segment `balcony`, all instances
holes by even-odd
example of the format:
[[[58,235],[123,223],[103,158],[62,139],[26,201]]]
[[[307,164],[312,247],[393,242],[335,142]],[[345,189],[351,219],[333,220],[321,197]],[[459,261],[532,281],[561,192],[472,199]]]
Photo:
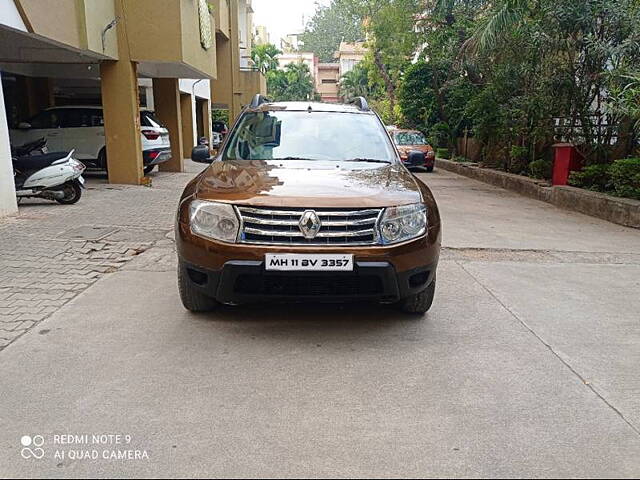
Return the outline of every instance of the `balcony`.
[[[229,0],[214,0],[213,5],[213,13],[215,20],[216,30],[216,34],[223,36],[226,40],[230,39],[230,20]]]
[[[216,58],[215,35],[210,35],[215,30],[215,20],[206,7],[206,3],[189,0],[163,1],[161,8],[155,0],[137,0],[133,2],[123,2],[131,59],[139,63],[139,72],[144,75],[153,77],[186,78],[207,78],[216,76]],[[204,33],[201,21],[209,23],[207,30],[209,35]],[[153,21],[149,21],[149,12],[153,12]]]
[[[30,43],[41,41],[54,42],[54,46],[49,47],[52,52],[30,50],[28,46],[23,46],[17,56],[21,61],[54,63],[58,61],[63,62],[74,63],[73,59],[69,60],[60,57],[62,50],[70,47],[76,50],[70,55],[77,57],[80,50],[87,55],[102,59],[117,59],[117,37],[114,29],[104,30],[106,26],[115,20],[116,16],[113,0],[59,0],[44,8],[42,0],[20,0],[17,4],[23,21],[29,31],[37,35]],[[13,60],[13,58],[2,55],[3,60]],[[13,47],[9,43],[4,43],[6,48]],[[10,39],[2,39],[6,42]]]

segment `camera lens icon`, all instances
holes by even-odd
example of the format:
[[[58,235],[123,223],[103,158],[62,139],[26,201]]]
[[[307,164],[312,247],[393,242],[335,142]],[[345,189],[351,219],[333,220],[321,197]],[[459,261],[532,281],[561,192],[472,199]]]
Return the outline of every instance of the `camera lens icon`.
[[[36,435],[32,437],[28,435],[23,435],[20,440],[22,447],[21,454],[23,458],[27,459],[31,458],[40,459],[44,456],[44,451],[41,447],[44,443],[44,438],[40,435]]]

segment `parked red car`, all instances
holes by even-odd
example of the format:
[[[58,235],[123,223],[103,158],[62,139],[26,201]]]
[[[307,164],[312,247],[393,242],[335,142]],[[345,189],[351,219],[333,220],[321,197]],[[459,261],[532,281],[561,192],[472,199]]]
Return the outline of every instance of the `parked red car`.
[[[433,172],[435,161],[435,153],[433,149],[428,143],[426,139],[422,133],[414,130],[392,129],[390,134],[400,153],[401,159],[408,167],[423,167],[429,172]],[[424,165],[408,164],[409,154],[414,151],[421,151],[424,155]]]

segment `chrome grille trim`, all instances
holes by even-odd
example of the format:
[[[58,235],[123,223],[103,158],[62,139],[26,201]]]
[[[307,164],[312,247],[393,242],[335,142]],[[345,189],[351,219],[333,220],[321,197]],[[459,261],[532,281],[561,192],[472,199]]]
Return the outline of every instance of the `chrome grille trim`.
[[[304,208],[253,207],[235,206],[241,225],[238,242],[247,244],[309,246],[350,246],[379,245],[378,224],[385,208],[352,209]],[[300,217],[308,210],[314,210],[321,222],[321,228],[313,239],[305,238],[299,226]]]
[[[301,232],[291,231],[262,230],[249,227],[245,227],[243,232],[251,234],[272,236],[295,237],[305,238]],[[320,231],[315,238],[328,238],[351,237],[365,236],[371,234],[372,229],[344,232],[324,232]]]
[[[333,216],[337,217],[354,216],[377,215],[381,209],[351,210],[331,210],[323,209],[303,208],[295,210],[280,210],[274,207],[260,208],[246,207],[238,206],[237,208],[240,212],[247,213],[251,213],[265,215],[292,216],[299,216],[307,210],[314,210],[318,216]]]
[[[264,219],[243,215],[243,219],[247,223],[263,225],[280,226],[298,226],[298,220],[280,220]],[[322,221],[322,226],[358,226],[375,224],[377,220],[377,217],[368,218],[350,221],[349,220],[331,221]],[[321,217],[323,215],[317,214]]]

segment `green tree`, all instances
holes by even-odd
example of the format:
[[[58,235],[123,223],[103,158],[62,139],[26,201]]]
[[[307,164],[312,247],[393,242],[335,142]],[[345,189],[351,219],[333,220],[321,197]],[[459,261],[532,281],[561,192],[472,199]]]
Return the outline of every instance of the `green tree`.
[[[263,45],[258,45],[253,47],[252,58],[255,66],[265,75],[270,71],[276,70],[278,67],[278,61],[277,56],[282,53],[274,44],[265,44]]]
[[[370,98],[375,95],[376,86],[371,84],[369,77],[369,65],[365,62],[361,62],[355,66],[352,70],[343,75],[340,80],[340,94],[346,102],[357,97],[362,96],[366,98]]]
[[[315,100],[317,96],[311,72],[306,64],[302,62],[288,64],[284,70],[272,70],[267,73],[267,87],[269,97],[274,101],[306,101]]]
[[[339,47],[341,41],[354,42],[363,39],[363,34],[361,18],[350,11],[344,0],[333,0],[329,6],[318,6],[316,12],[307,25],[301,39],[304,45],[304,50],[315,53],[319,58],[321,62],[333,62],[335,53]]]
[[[369,50],[369,60],[375,66],[379,80],[384,83],[386,99],[389,104],[389,110],[395,117],[396,105],[396,91],[404,70],[409,63],[416,49],[418,37],[415,33],[416,16],[423,10],[423,0],[342,0],[348,11],[354,16],[362,20],[367,38],[366,44]]]
[[[509,125],[509,140],[533,150],[542,136],[552,140],[554,136],[580,144],[587,155],[596,161],[604,161],[610,154],[610,145],[615,138],[624,140],[629,150],[632,124],[629,120],[629,112],[613,108],[615,93],[625,91],[632,80],[628,77],[640,60],[640,3],[636,0],[496,0],[478,14],[478,27],[465,47],[465,54],[483,70],[485,83],[491,85],[499,107],[503,110],[505,125]],[[554,117],[560,126],[554,128],[552,121]]]

